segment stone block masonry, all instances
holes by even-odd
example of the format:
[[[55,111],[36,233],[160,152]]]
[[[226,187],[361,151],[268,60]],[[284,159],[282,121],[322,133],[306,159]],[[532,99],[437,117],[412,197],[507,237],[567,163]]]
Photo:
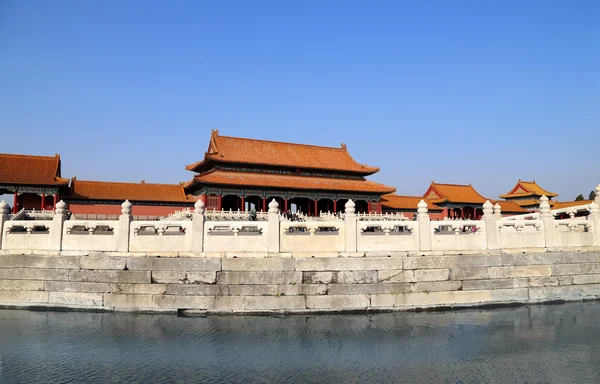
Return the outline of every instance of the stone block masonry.
[[[214,257],[174,257],[144,256],[122,252],[117,255],[113,253],[74,254],[70,256],[0,254],[0,307],[70,308],[76,310],[130,311],[175,313],[181,310],[212,314],[235,313],[300,313],[320,312],[411,310],[418,308],[461,307],[496,304],[537,303],[546,301],[596,299],[600,296],[600,250],[584,249],[577,252],[543,252],[516,254],[492,251],[466,255],[445,255],[438,252],[427,252],[415,254],[397,253],[388,257],[361,257],[357,254],[320,257],[292,257],[288,254],[257,257],[241,254],[240,258]]]

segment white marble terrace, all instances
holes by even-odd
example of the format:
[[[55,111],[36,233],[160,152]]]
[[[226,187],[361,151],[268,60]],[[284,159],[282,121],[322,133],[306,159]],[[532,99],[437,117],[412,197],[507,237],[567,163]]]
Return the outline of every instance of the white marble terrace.
[[[590,204],[568,208],[565,212],[570,214],[570,218],[560,220],[555,217],[560,212],[551,210],[547,198],[543,195],[539,213],[502,218],[500,206],[487,201],[483,207],[484,216],[479,220],[451,220],[431,221],[424,201],[419,202],[417,220],[409,221],[401,214],[377,214],[359,215],[355,213],[355,203],[348,201],[343,214],[322,213],[319,217],[296,216],[292,220],[281,213],[276,200],[270,201],[268,212],[249,213],[243,212],[206,211],[202,201],[198,201],[193,210],[177,212],[159,221],[134,221],[131,212],[132,205],[128,200],[122,204],[122,212],[117,220],[67,220],[67,205],[62,201],[58,203],[55,212],[43,219],[10,215],[6,202],[0,202],[0,249],[9,251],[75,251],[128,252],[144,254],[184,253],[190,256],[212,253],[229,253],[233,252],[272,255],[280,254],[309,255],[313,253],[339,255],[409,251],[413,252],[438,251],[444,252],[510,249],[586,247],[600,246],[600,184],[596,189],[598,198]],[[587,217],[575,217],[575,212],[588,211]]]

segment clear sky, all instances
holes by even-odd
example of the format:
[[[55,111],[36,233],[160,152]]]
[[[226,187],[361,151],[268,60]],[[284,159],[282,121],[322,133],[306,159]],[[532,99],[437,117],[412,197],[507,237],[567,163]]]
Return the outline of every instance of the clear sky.
[[[492,1],[325,1],[48,1],[4,0],[0,2],[0,152],[52,155],[60,152],[63,162],[63,176],[114,181],[180,182],[192,179],[185,165],[202,159],[212,127],[224,135],[333,146],[345,143],[356,160],[382,169],[370,179],[397,187],[398,194],[423,194],[432,180],[449,183],[471,183],[483,194],[491,198],[508,191],[519,179],[534,179],[547,189],[559,193],[559,200],[571,200],[581,192],[586,197],[600,181],[600,0]]]

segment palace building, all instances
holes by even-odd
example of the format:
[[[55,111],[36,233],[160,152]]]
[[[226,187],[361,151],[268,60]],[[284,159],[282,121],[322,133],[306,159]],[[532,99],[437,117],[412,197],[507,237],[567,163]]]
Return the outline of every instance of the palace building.
[[[408,219],[412,219],[417,214],[418,204],[424,198],[417,196],[401,196],[394,193],[382,196],[383,213],[403,213]],[[439,219],[443,218],[443,213],[444,209],[434,204],[428,200],[424,200],[428,203],[428,213],[432,219]]]
[[[207,209],[223,210],[248,210],[267,211],[268,200],[275,199],[282,210],[299,211],[309,215],[318,215],[320,211],[343,212],[345,203],[351,198],[356,204],[357,212],[382,212],[382,195],[394,192],[395,188],[386,186],[366,179],[367,176],[375,174],[380,168],[360,164],[353,159],[344,144],[337,148],[223,136],[219,135],[218,130],[212,130],[207,151],[202,160],[185,167],[196,174],[185,186],[186,194],[198,196],[205,202]]]
[[[146,216],[150,218],[169,215],[177,210],[191,209],[196,200],[186,195],[183,184],[158,184],[142,182],[138,183],[91,181],[80,180],[72,178],[69,190],[61,197],[68,205],[70,211],[76,215],[117,215],[121,213],[121,204],[127,199],[133,204],[132,211],[133,216]]]
[[[165,184],[92,181],[61,178],[61,156],[35,156],[11,154],[0,154],[0,194],[13,194],[13,214],[22,209],[52,210],[61,198],[67,203],[71,212],[81,217],[85,215],[119,215],[122,201],[129,200],[133,205],[133,214],[138,217],[155,218],[166,216],[183,209],[191,209],[198,199],[203,199],[207,210],[266,211],[270,200],[275,199],[283,211],[301,212],[314,217],[323,212],[344,212],[347,200],[353,199],[358,213],[404,213],[410,220],[417,212],[417,205],[422,199],[427,202],[431,219],[479,219],[483,214],[483,205],[486,200],[500,205],[503,215],[525,214],[539,209],[540,199],[544,194],[550,199],[559,196],[542,188],[535,182],[519,181],[508,193],[500,196],[503,200],[487,199],[470,185],[431,183],[424,196],[402,196],[395,194],[395,188],[371,181],[366,178],[378,172],[379,168],[361,164],[354,160],[343,143],[338,148],[223,136],[213,129],[203,159],[185,168],[195,173],[193,179],[187,183]],[[585,205],[591,201],[560,202],[549,200],[550,205],[564,215],[574,214],[569,208]],[[586,214],[576,211],[575,215]]]
[[[428,201],[443,209],[442,216],[452,218],[477,219],[483,215],[483,204],[488,200],[476,191],[471,185],[448,184],[436,183],[432,181],[429,187],[423,196]]]
[[[0,195],[13,194],[12,212],[15,213],[22,209],[34,209],[38,210],[53,209],[59,200],[59,195],[68,189],[69,180],[61,178],[61,161],[59,155],[51,156],[36,156],[12,154],[0,154]]]
[[[483,214],[483,204],[488,200],[494,204],[498,203],[501,207],[502,215],[509,215],[524,214],[529,212],[513,202],[507,201],[499,201],[483,197],[480,193],[476,191],[472,185],[446,184],[432,182],[423,197],[427,201],[439,207],[443,210],[441,214],[442,217],[465,219],[472,219],[476,220],[480,219]]]
[[[549,199],[549,203],[552,207],[554,203],[551,198],[557,197],[558,194],[545,190],[536,183],[535,180],[531,182],[523,181],[519,179],[516,185],[507,193],[499,196],[508,201],[513,201],[521,207],[530,211],[539,210],[540,198],[544,195]]]

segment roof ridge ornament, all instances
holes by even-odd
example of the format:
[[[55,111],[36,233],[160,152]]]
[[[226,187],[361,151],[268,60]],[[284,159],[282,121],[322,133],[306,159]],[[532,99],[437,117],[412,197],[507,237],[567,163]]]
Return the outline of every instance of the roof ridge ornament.
[[[347,147],[345,143],[341,143],[341,149],[342,149],[346,151],[347,151]]]

